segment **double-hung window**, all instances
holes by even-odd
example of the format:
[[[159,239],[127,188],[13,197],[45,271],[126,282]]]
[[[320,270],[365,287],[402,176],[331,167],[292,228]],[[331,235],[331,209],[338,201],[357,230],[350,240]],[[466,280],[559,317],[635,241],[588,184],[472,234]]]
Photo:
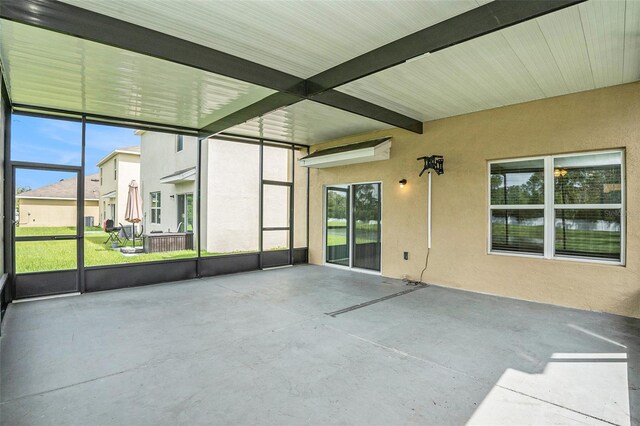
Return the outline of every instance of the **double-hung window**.
[[[489,162],[489,194],[489,250],[493,253],[505,253],[531,255],[549,258],[569,258],[624,263],[624,160],[622,151],[608,151]]]
[[[161,224],[161,192],[150,192],[151,204],[151,224]]]

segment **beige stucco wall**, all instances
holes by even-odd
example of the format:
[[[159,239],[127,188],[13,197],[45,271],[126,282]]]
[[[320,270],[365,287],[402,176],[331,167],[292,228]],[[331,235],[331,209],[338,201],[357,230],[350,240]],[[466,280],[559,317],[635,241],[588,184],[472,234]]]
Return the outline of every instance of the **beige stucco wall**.
[[[103,221],[109,217],[109,204],[115,204],[116,217],[114,219],[115,224],[121,223],[126,224],[125,217],[126,204],[128,193],[128,186],[132,180],[136,180],[140,184],[140,155],[122,153],[118,153],[113,157],[100,166],[102,177],[100,188],[100,195],[99,216],[100,220],[96,223],[101,225]],[[115,196],[107,198],[103,196],[115,190],[116,192]],[[117,178],[114,172],[114,166],[117,164],[118,169]]]
[[[371,133],[324,144],[322,148],[386,136],[393,136],[390,161],[311,170],[310,206],[310,261],[320,265],[323,261],[322,235],[323,185],[330,184],[372,181],[383,181],[382,275],[399,278],[405,275],[418,279],[425,261],[427,236],[427,177],[417,178],[422,166],[415,158],[426,155],[440,154],[445,156],[445,175],[433,175],[433,244],[424,281],[452,287],[572,307],[640,317],[640,200],[638,188],[640,184],[640,82],[511,106],[425,123],[424,134],[420,135],[397,129]],[[603,149],[626,148],[627,194],[626,266],[494,255],[487,254],[488,221],[487,189],[487,160]],[[397,182],[404,177],[409,184],[401,189]],[[410,251],[409,261],[403,260],[403,251]]]
[[[76,200],[47,199],[35,199],[20,199],[19,204],[19,227],[55,227],[60,226],[71,227],[76,226]],[[85,203],[85,216],[94,216],[94,225],[98,225],[99,209],[97,200],[87,200]]]

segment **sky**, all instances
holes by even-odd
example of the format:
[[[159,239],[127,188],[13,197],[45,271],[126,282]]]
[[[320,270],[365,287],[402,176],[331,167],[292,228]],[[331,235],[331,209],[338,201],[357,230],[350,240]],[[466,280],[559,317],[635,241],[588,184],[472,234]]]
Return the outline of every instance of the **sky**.
[[[25,116],[16,114],[12,116],[11,131],[11,160],[16,161],[21,161],[80,166],[81,162],[81,123],[54,119]],[[86,133],[86,174],[98,173],[97,162],[117,148],[139,145],[139,137],[135,135],[133,129],[91,124],[87,124]],[[16,175],[16,187],[28,187],[32,189],[51,184],[65,178],[72,177],[74,174],[22,169]]]

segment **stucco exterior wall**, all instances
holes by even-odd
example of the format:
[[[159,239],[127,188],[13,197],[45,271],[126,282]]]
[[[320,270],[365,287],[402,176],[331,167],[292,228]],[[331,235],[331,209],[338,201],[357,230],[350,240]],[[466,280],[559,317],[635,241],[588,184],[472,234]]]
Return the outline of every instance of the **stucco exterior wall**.
[[[102,179],[100,187],[99,221],[95,224],[101,224],[109,215],[109,204],[115,204],[116,217],[113,218],[116,226],[120,223],[126,224],[125,217],[126,204],[128,193],[128,186],[131,180],[136,180],[140,185],[140,156],[131,154],[117,153],[114,157],[110,159],[101,166]],[[116,192],[115,197],[105,198],[104,195],[115,190]],[[114,174],[114,166],[117,164],[118,170],[117,179]]]
[[[393,136],[390,161],[311,170],[310,193],[310,262],[323,264],[323,186],[329,184],[375,181],[383,181],[382,232],[382,275],[399,278],[406,275],[417,280],[424,266],[427,249],[427,177],[418,178],[422,165],[416,157],[437,154],[445,156],[445,175],[433,175],[433,243],[424,280],[431,283],[481,292],[590,310],[640,317],[640,82],[463,115],[425,123],[425,134],[419,135],[396,129],[355,136],[314,147],[323,148],[387,136]],[[626,266],[620,266],[563,260],[552,260],[488,254],[488,208],[487,161],[500,159],[595,150],[623,147],[626,151]],[[402,177],[408,180],[407,186],[401,189],[397,183]],[[403,251],[409,251],[409,260],[403,260]]]
[[[0,182],[4,182],[4,165],[5,157],[4,159],[5,139],[5,131],[7,123],[5,121],[5,106],[2,87],[4,86],[4,80],[0,79],[0,104]],[[2,226],[0,230],[0,271],[5,273],[4,256],[4,226]],[[4,184],[0,188],[0,211],[4,212]],[[13,212],[8,212],[8,214],[12,215],[16,214]]]
[[[195,182],[189,182],[177,184],[160,184],[160,179],[175,172],[197,166],[197,138],[184,136],[184,147],[182,151],[176,153],[176,136],[172,134],[153,132],[145,132],[141,137],[140,176],[140,182],[143,210],[145,218],[144,222],[145,232],[156,231],[176,231],[179,223],[178,218],[178,201],[177,194],[194,193],[194,206],[196,187]],[[159,224],[151,224],[151,205],[150,192],[161,191],[161,219]],[[197,220],[197,213],[194,208],[194,224]]]
[[[20,199],[19,214],[20,216],[19,227],[71,227],[76,226],[76,201],[72,200],[40,199]],[[99,225],[99,209],[97,200],[87,200],[85,203],[85,217],[93,216],[95,226]]]
[[[259,145],[211,140],[203,145],[202,157],[202,249],[211,253],[223,253],[259,250]],[[160,178],[197,165],[197,147],[196,138],[184,137],[184,151],[175,152],[175,135],[147,132],[141,135],[141,180],[146,231],[175,231],[177,226],[177,194],[194,193],[194,226],[197,220],[196,200],[197,196],[196,183],[160,184]],[[288,226],[289,202],[287,188],[280,186],[267,187],[264,194],[265,226]],[[291,179],[291,150],[271,147],[264,147],[264,179],[286,181]],[[288,231],[269,231],[264,233],[263,242],[265,249],[288,246]],[[161,224],[151,224],[150,192],[161,191]],[[305,219],[298,220],[297,224],[300,228],[300,237],[295,241],[302,247],[306,239],[306,210],[300,210]],[[296,181],[306,193],[306,170],[300,170]],[[306,208],[306,198],[300,197],[299,204]]]
[[[118,154],[118,168],[117,191],[117,201],[116,210],[118,218],[117,224],[118,223],[128,224],[125,219],[125,214],[130,182],[135,179],[140,185],[140,156],[127,154]]]
[[[242,251],[257,251],[259,246],[259,146],[249,144],[209,141],[205,144],[207,148],[203,163],[203,170],[207,172],[203,177],[203,214],[206,219],[203,224],[203,249],[212,253],[220,253]]]
[[[295,156],[296,160],[295,164],[294,183],[294,248],[307,248],[307,191],[308,169],[300,166],[297,160],[307,155],[306,149],[296,151]]]

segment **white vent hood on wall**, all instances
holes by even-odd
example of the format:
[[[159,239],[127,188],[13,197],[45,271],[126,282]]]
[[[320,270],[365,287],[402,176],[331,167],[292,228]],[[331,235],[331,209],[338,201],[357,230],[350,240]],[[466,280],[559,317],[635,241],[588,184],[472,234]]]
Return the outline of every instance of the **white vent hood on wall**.
[[[323,150],[317,151],[299,160],[300,165],[304,167],[317,168],[323,168],[339,166],[383,160],[387,160],[390,158],[391,138],[384,138],[336,147]]]

